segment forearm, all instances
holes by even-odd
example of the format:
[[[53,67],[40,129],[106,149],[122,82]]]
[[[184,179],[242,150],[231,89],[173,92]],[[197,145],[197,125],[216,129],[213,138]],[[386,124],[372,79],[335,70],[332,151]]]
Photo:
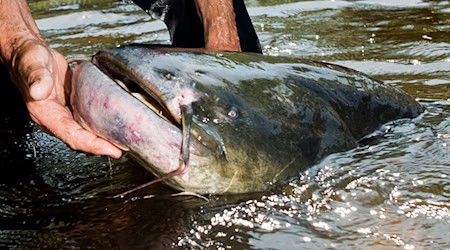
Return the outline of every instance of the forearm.
[[[205,38],[206,48],[215,49],[237,51],[241,51],[240,47],[239,38],[236,25],[234,8],[233,5],[233,0],[195,0],[198,12],[203,24],[205,32]]]
[[[45,43],[36,24],[26,1],[24,0],[0,0],[0,59],[5,64],[9,64],[14,51],[26,41],[30,39],[35,39],[39,40],[43,43]]]

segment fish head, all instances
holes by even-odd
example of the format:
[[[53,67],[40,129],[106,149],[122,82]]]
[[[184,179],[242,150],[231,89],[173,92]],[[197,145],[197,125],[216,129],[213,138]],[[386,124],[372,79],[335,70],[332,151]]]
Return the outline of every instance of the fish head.
[[[219,73],[211,69],[193,67],[189,62],[195,54],[169,51],[161,51],[139,46],[131,46],[101,52],[94,56],[93,63],[97,76],[91,71],[75,70],[73,84],[81,86],[80,82],[107,81],[116,84],[114,94],[121,94],[115,97],[111,92],[105,99],[125,100],[120,104],[109,105],[107,110],[90,106],[84,108],[78,103],[91,101],[84,100],[86,95],[76,88],[72,96],[72,104],[79,120],[89,129],[125,149],[129,149],[132,156],[142,165],[158,177],[163,177],[181,168],[183,163],[181,159],[183,134],[182,122],[183,114],[182,106],[189,106],[193,110],[190,132],[189,168],[184,172],[172,177],[165,182],[177,189],[200,193],[237,193],[265,190],[267,182],[255,177],[268,176],[265,169],[269,168],[268,163],[260,160],[261,151],[258,147],[265,145],[268,131],[264,115],[251,107],[235,89],[213,76]],[[85,93],[96,92],[95,96],[104,95],[103,90],[112,86],[95,88]],[[120,108],[124,109],[108,116],[104,113]],[[137,129],[136,120],[145,120],[144,124]],[[215,57],[200,58],[197,54],[196,61]],[[139,104],[132,104],[132,100],[139,99]],[[272,130],[280,129],[275,126]],[[132,136],[139,133],[139,137]]]
[[[329,154],[354,148],[361,137],[388,121],[402,117],[413,117],[424,110],[411,96],[358,72],[338,66],[293,58],[271,57],[249,53],[213,52],[165,48],[157,48],[141,45],[133,45],[113,49],[98,53],[93,60],[93,64],[83,64],[82,68],[93,70],[74,70],[72,104],[79,120],[95,133],[130,151],[141,164],[158,177],[168,177],[166,183],[178,189],[200,193],[242,193],[269,190],[273,184],[284,183]],[[121,82],[124,87],[118,87],[116,82]],[[88,86],[82,91],[80,86]]]

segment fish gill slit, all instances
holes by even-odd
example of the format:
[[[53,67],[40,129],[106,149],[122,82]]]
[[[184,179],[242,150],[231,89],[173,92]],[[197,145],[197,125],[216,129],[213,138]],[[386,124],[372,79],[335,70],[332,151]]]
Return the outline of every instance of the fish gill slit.
[[[231,187],[234,181],[236,176],[237,176],[238,171],[234,171],[233,177],[231,179],[228,185],[224,190],[224,193],[228,192],[228,191]]]
[[[277,180],[280,175],[288,168],[296,161],[297,157],[296,157],[293,159],[284,166],[283,167],[281,170],[276,173],[273,179],[273,180]]]

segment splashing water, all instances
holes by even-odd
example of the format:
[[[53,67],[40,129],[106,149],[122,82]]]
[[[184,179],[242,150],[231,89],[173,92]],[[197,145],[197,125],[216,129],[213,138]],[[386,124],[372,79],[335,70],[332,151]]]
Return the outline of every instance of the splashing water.
[[[138,192],[131,199],[110,199],[118,191],[146,182],[152,178],[146,171],[125,157],[118,162],[99,157],[89,157],[72,151],[59,141],[43,133],[29,122],[20,120],[9,102],[1,106],[0,149],[2,153],[0,171],[0,247],[13,248],[152,248],[283,249],[445,249],[450,247],[450,237],[447,232],[450,224],[450,87],[449,33],[450,7],[448,1],[276,1],[245,1],[266,54],[286,55],[325,61],[351,67],[398,86],[423,101],[426,112],[413,120],[403,120],[387,124],[366,139],[365,144],[353,150],[331,155],[297,177],[289,185],[264,193],[230,196],[208,197],[210,201],[184,196],[172,196],[174,191],[158,183]],[[128,43],[148,42],[156,44],[169,43],[169,36],[162,23],[149,17],[133,5],[114,0],[66,1],[42,1],[30,3],[38,24],[49,44],[67,56],[80,57],[92,55],[98,50]],[[180,159],[186,165],[188,154]]]

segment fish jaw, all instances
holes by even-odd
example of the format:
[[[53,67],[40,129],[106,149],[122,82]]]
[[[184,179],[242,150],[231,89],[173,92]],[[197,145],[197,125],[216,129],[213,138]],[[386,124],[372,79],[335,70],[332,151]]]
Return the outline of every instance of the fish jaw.
[[[135,98],[119,86],[96,66],[88,61],[78,64],[74,71],[72,81],[71,103],[75,119],[85,128],[113,143],[124,150],[130,151],[130,155],[142,166],[157,177],[162,177],[180,169],[184,164],[181,158],[182,131],[179,127],[167,120],[162,118],[151,109]],[[211,149],[210,146],[206,146],[195,137],[191,140],[190,151],[190,167],[183,173],[163,181],[175,189],[200,193],[223,193],[227,188],[231,180],[225,179],[220,169],[223,164],[223,158],[216,148]],[[180,98],[181,102],[187,98]],[[190,97],[189,92],[185,95]],[[213,147],[217,144],[212,142]]]
[[[179,158],[181,143],[181,132],[179,128],[159,116],[125,91],[90,62],[83,62],[75,68],[72,81],[72,86],[71,103],[75,118],[86,128],[96,134],[108,140],[123,149],[132,151],[140,155],[143,160],[155,167],[156,172],[160,175],[169,173],[179,168]]]
[[[159,70],[153,64],[153,57],[158,56],[161,52],[154,50],[133,49],[132,46],[130,49],[122,50],[117,50],[113,49],[105,51],[101,51],[94,56],[92,61],[96,65],[108,76],[119,79],[123,81],[131,81],[137,84],[144,91],[154,99],[163,107],[178,124],[181,124],[181,106],[189,106],[201,98],[201,94],[195,91],[191,81],[186,81],[186,78],[174,76],[171,72]]]

